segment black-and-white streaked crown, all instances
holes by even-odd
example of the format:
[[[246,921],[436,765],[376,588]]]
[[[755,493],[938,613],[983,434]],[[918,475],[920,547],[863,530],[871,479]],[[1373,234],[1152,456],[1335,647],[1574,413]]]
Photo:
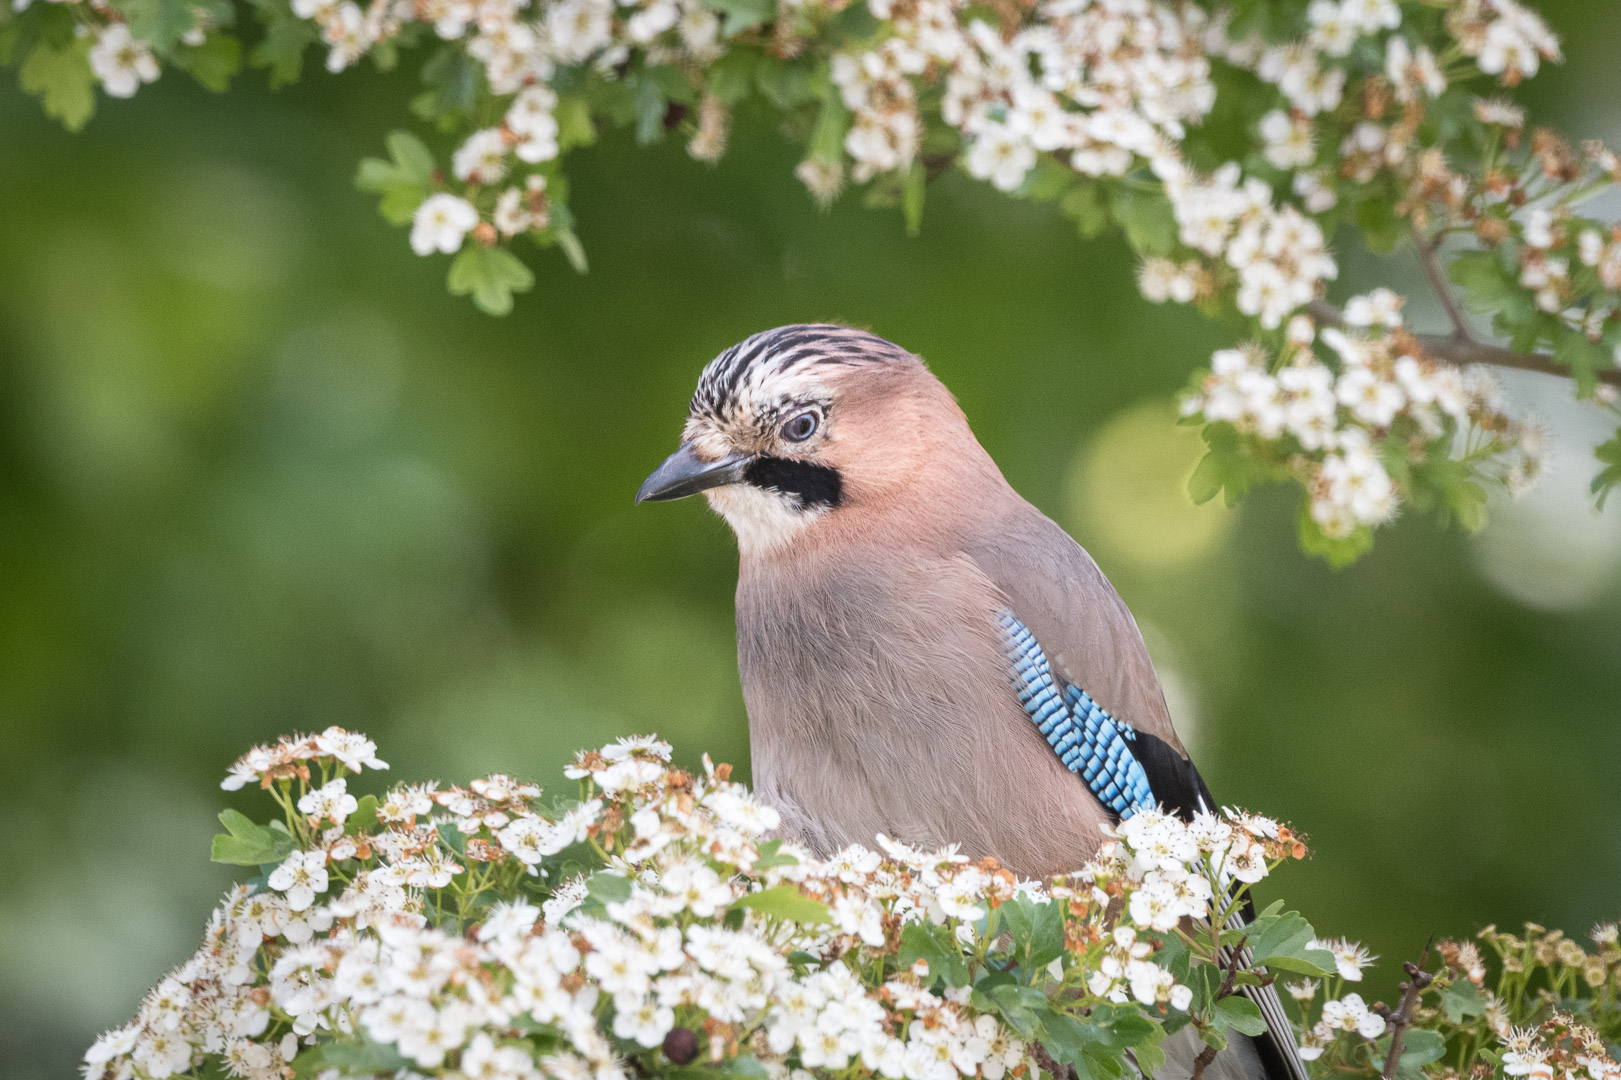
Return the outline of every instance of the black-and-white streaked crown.
[[[690,404],[690,415],[721,419],[749,396],[746,389],[799,369],[821,366],[847,366],[903,360],[912,357],[905,349],[869,332],[836,324],[795,324],[758,332],[720,354],[704,368]]]

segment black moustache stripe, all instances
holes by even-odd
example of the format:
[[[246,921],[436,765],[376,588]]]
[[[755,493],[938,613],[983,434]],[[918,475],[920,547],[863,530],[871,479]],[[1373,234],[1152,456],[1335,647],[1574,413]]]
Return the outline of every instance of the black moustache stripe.
[[[842,502],[842,479],[837,469],[806,461],[764,456],[752,460],[744,469],[744,478],[747,483],[760,488],[779,492],[795,497],[803,508],[822,507],[836,507]]]

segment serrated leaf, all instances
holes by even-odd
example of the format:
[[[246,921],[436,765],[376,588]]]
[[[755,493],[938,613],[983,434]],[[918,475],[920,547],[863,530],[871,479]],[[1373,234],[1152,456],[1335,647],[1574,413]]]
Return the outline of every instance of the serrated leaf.
[[[779,837],[759,843],[757,848],[758,856],[753,865],[754,872],[786,865],[796,865],[800,862],[794,854],[780,850],[783,842]]]
[[[914,161],[907,173],[902,196],[902,209],[907,235],[913,237],[920,235],[927,183],[926,169],[921,161]]]
[[[595,142],[597,135],[595,125],[591,117],[589,102],[577,96],[562,96],[553,112],[558,124],[558,145],[561,152],[577,146],[589,145]]]
[[[1019,197],[1042,201],[1056,201],[1077,183],[1078,175],[1074,170],[1048,156],[1044,155],[1037,159],[1036,165],[1028,172],[1023,182],[1014,194]]]
[[[419,116],[442,127],[454,125],[458,119],[471,117],[476,109],[481,76],[477,62],[461,49],[447,45],[434,54],[422,68],[421,79],[428,89],[411,102],[411,109]]]
[[[759,61],[758,54],[750,50],[738,48],[732,50],[711,65],[707,73],[707,88],[709,93],[727,105],[735,105],[741,102],[752,92],[756,66]]]
[[[723,31],[727,36],[733,36],[770,20],[775,14],[775,0],[702,0],[704,6],[725,16]]]
[[[1350,565],[1372,548],[1374,541],[1373,530],[1367,526],[1357,526],[1348,536],[1341,538],[1330,538],[1323,533],[1320,526],[1310,517],[1309,506],[1303,506],[1298,517],[1298,541],[1302,551],[1307,554],[1324,558],[1332,568],[1338,569]]]
[[[1177,234],[1176,221],[1168,200],[1160,193],[1122,188],[1117,194],[1111,207],[1114,218],[1124,229],[1128,243],[1140,254],[1165,257],[1172,250]]]
[[[1415,1069],[1440,1059],[1446,1053],[1446,1040],[1439,1032],[1422,1028],[1410,1028],[1406,1034],[1398,1066],[1403,1070]]]
[[[1081,235],[1088,239],[1096,238],[1107,227],[1110,215],[1108,206],[1098,185],[1094,182],[1085,182],[1069,190],[1059,201],[1060,212],[1075,222]]]
[[[447,287],[454,296],[471,294],[475,305],[487,314],[502,316],[510,312],[513,305],[513,293],[526,291],[534,286],[533,272],[508,250],[498,247],[485,247],[475,244],[463,249],[452,263],[447,276]]]
[[[1610,490],[1621,483],[1621,430],[1616,436],[1595,448],[1595,456],[1605,467],[1591,482],[1591,491],[1596,497],[1598,508],[1602,510]]]
[[[395,224],[408,224],[422,202],[428,195],[434,169],[433,155],[416,135],[398,129],[385,137],[390,159],[366,158],[359,163],[355,180],[356,187],[360,190],[381,194],[379,210],[387,220]]]
[[[1260,916],[1247,927],[1249,944],[1255,965],[1264,965],[1303,974],[1322,977],[1334,974],[1335,962],[1332,953],[1320,948],[1308,947],[1316,935],[1311,925],[1297,912],[1276,912]]]
[[[635,81],[636,122],[635,135],[637,143],[644,145],[659,141],[664,135],[664,119],[668,108],[666,100],[656,82],[644,75]]]
[[[915,922],[903,927],[897,964],[906,968],[920,959],[928,963],[932,975],[944,979],[950,986],[961,986],[967,984],[968,968],[955,937],[947,927]]]
[[[315,1047],[302,1049],[292,1062],[295,1075],[301,1080],[319,1075],[328,1070],[336,1070],[341,1076],[371,1076],[382,1073],[394,1073],[411,1065],[392,1045],[373,1043],[356,1044],[346,1043],[326,1043]]]
[[[298,18],[287,0],[251,0],[264,26],[264,35],[248,56],[250,66],[269,69],[269,85],[273,90],[295,82],[301,77],[304,50],[318,40],[318,31],[312,21]]]
[[[1026,897],[1018,897],[1003,904],[999,910],[1001,929],[1009,935],[1011,943],[1011,953],[1017,964],[1028,973],[1043,967],[1062,954],[1064,946],[1064,929],[1061,911],[1056,903],[1040,904]]]
[[[1257,1005],[1246,997],[1239,995],[1230,995],[1215,1002],[1212,1011],[1212,1022],[1222,1030],[1231,1029],[1250,1036],[1258,1036],[1266,1032],[1266,1022]]]
[[[1485,1007],[1485,1001],[1475,984],[1466,980],[1461,980],[1448,986],[1442,993],[1442,1007],[1449,1022],[1456,1024],[1468,1017],[1483,1015]]]
[[[552,234],[558,247],[563,251],[571,266],[576,272],[583,275],[588,272],[587,255],[582,243],[572,229],[554,225]]]
[[[587,879],[587,893],[603,903],[623,903],[630,898],[632,891],[632,882],[622,875],[608,872],[598,872]]]
[[[1602,367],[1611,366],[1613,355],[1600,344],[1591,341],[1581,332],[1562,327],[1554,353],[1554,361],[1570,369],[1579,397],[1590,397],[1597,386],[1597,371]]]
[[[355,836],[373,829],[378,825],[378,801],[376,796],[368,794],[358,800],[357,809],[349,815],[345,823],[345,835]]]
[[[215,93],[221,93],[228,89],[231,79],[240,71],[242,63],[242,44],[233,37],[215,32],[210,34],[200,46],[179,46],[173,53],[176,64],[190,73],[200,85]]]
[[[152,49],[166,54],[193,25],[195,20],[190,0],[119,0],[116,6],[125,14],[132,37],[147,42]]]
[[[789,884],[776,886],[743,896],[732,904],[732,909],[750,909],[765,915],[781,918],[800,924],[817,924],[831,922],[830,914],[826,905],[801,894],[796,886]]]
[[[33,45],[19,71],[19,84],[24,91],[40,97],[45,115],[59,121],[70,131],[80,130],[95,111],[93,76],[87,59],[91,41],[86,37],[74,39],[60,48],[42,40]]]
[[[806,62],[784,62],[777,61],[761,63],[756,72],[756,84],[762,94],[778,108],[785,111],[816,99],[818,95],[814,84],[812,67]]]
[[[227,809],[219,813],[219,820],[228,832],[214,836],[211,846],[211,861],[229,865],[258,866],[283,862],[296,846],[292,837],[283,830],[279,832],[257,824],[238,811]]]

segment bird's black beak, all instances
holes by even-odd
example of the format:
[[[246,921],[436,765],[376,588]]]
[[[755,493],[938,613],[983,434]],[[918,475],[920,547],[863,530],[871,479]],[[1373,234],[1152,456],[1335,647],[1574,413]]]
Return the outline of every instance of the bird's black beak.
[[[683,443],[679,449],[665,460],[643,483],[637,493],[635,502],[673,500],[742,480],[745,467],[752,459],[750,455],[734,452],[714,461],[704,461],[697,456],[689,443]]]

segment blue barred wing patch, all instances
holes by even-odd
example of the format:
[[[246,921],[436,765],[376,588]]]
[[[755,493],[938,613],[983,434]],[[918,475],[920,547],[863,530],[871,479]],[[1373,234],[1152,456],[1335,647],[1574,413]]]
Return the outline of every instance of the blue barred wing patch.
[[[997,616],[1005,635],[1013,685],[1022,707],[1067,769],[1081,776],[1098,800],[1121,818],[1130,817],[1138,808],[1157,805],[1145,771],[1130,749],[1137,732],[1099,706],[1085,691],[1064,681],[1052,671],[1046,655],[1027,626],[1010,611],[1003,611]]]

